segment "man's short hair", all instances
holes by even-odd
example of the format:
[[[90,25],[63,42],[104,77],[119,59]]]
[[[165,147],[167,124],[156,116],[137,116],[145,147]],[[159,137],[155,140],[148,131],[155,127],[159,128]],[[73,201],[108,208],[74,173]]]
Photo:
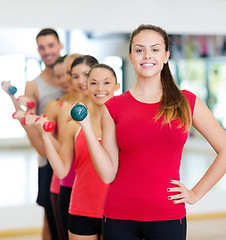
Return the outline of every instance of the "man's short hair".
[[[38,38],[42,36],[53,35],[56,37],[59,42],[60,42],[58,34],[54,29],[49,28],[45,28],[43,29],[38,33],[36,37],[36,42]]]

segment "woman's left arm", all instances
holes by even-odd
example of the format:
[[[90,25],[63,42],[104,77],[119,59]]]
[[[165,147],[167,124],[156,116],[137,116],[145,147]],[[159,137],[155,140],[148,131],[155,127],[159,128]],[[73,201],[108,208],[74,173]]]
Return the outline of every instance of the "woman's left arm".
[[[214,117],[211,112],[205,104],[198,98],[196,100],[192,122],[192,124],[205,138],[215,151],[217,155],[214,161],[200,180],[191,190],[188,190],[181,182],[174,180],[171,181],[171,183],[177,185],[177,187],[167,189],[169,192],[180,193],[175,195],[169,196],[169,200],[172,200],[174,204],[187,202],[185,203],[192,204],[198,201],[219,181],[224,175],[226,171],[226,133]]]

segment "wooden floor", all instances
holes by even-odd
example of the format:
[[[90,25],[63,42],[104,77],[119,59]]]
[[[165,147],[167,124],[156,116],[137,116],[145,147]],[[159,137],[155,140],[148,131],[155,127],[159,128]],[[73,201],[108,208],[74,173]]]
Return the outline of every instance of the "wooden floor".
[[[41,240],[41,237],[38,235],[32,235],[30,236],[25,236],[11,237],[4,237],[2,238],[0,237],[1,240],[5,240],[3,239],[8,240]]]
[[[188,224],[188,231],[187,240],[226,240],[226,218],[218,218],[220,219],[201,220],[197,221],[199,220],[189,221]]]

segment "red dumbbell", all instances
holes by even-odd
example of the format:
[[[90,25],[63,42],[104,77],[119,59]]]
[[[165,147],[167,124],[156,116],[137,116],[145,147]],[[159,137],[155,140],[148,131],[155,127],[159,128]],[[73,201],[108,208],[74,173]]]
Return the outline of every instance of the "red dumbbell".
[[[43,128],[46,132],[50,132],[54,130],[55,126],[53,122],[49,121],[48,121],[43,124]],[[23,115],[20,119],[20,121],[21,125],[25,126],[26,124],[25,119],[26,119],[25,115],[26,117],[26,114],[33,115],[34,115],[34,114],[30,112],[30,113],[23,114]],[[12,114],[12,118],[14,118],[14,119],[18,117],[21,113],[19,113],[17,112],[19,111],[15,112]],[[37,117],[35,120],[36,123],[41,117],[45,117],[45,115],[44,115]]]
[[[48,121],[43,124],[43,128],[46,132],[50,132],[54,130],[55,126],[53,122],[49,121]],[[36,123],[41,117],[37,117],[35,121]],[[44,114],[42,117],[45,117]]]

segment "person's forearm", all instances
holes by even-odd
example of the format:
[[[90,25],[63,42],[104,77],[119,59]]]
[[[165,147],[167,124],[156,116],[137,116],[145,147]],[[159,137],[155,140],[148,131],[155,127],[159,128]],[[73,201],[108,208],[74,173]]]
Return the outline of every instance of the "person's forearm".
[[[10,95],[10,97],[12,101],[15,108],[15,111],[18,111],[20,109],[20,105],[19,105],[17,100],[14,95]]]
[[[62,179],[67,176],[68,172],[69,172],[70,168],[67,168],[64,162],[61,158],[57,150],[54,145],[52,137],[50,133],[43,133],[42,138],[43,136],[43,140],[45,147],[47,156],[50,163],[52,167],[54,172],[59,179]]]
[[[3,81],[1,84],[2,88],[6,93],[7,94],[8,94],[11,99],[16,111],[20,109],[19,103],[18,102],[14,95],[17,91],[16,87],[12,86],[10,82],[11,81]],[[9,88],[13,88],[13,92],[9,90],[11,89]]]
[[[61,144],[52,134],[51,136],[51,140],[54,146],[54,147],[58,153],[60,153],[61,145]]]
[[[226,172],[226,154],[224,150],[224,153],[219,153],[212,165],[209,168],[205,174],[202,178],[192,189],[192,190],[195,194],[198,202],[198,200],[199,200],[208,193],[213,186],[223,177]]]

